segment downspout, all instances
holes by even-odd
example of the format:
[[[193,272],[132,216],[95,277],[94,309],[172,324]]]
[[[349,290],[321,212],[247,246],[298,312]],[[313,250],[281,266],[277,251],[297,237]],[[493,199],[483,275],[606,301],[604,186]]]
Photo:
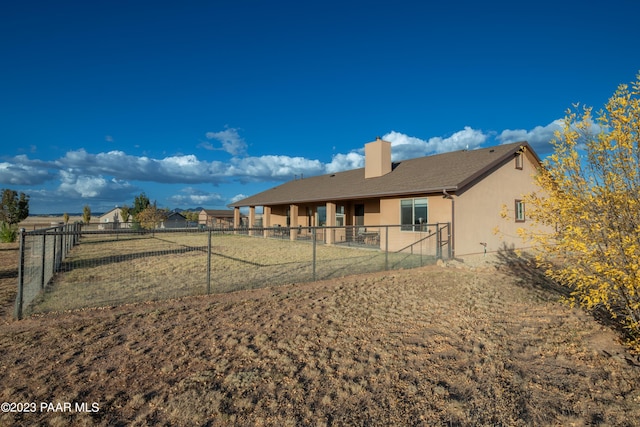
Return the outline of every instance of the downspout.
[[[445,199],[451,199],[451,228],[450,232],[451,258],[455,258],[455,224],[454,226],[455,220],[455,200],[453,195],[449,194],[446,189],[442,190]]]

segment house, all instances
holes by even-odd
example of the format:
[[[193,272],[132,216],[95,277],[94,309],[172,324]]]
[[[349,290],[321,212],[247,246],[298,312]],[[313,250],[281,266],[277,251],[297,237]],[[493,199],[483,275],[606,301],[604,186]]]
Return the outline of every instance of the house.
[[[210,228],[230,228],[234,226],[234,210],[212,210],[204,209],[200,211],[198,219],[198,223],[203,226]],[[239,227],[243,225],[239,219],[238,226]]]
[[[172,211],[167,216],[165,220],[160,224],[160,228],[164,229],[183,228],[188,227],[188,223],[187,218],[178,212]]]
[[[240,224],[240,207],[249,207],[249,225],[255,224],[255,207],[263,206],[263,227],[284,226],[292,227],[291,239],[296,238],[293,227],[350,225],[359,226],[402,225],[389,230],[388,240],[394,244],[388,250],[396,250],[417,240],[423,224],[449,223],[451,242],[450,252],[453,257],[499,250],[505,243],[517,249],[524,246],[516,230],[527,220],[522,196],[537,189],[532,177],[540,165],[540,160],[526,141],[473,150],[463,150],[396,162],[391,162],[391,143],[379,139],[365,145],[365,168],[294,180],[233,203],[235,224]],[[511,218],[505,219],[501,214],[505,205]],[[498,226],[501,233],[495,233]]]
[[[122,218],[122,209],[116,206],[116,207],[103,214],[99,218],[99,223],[98,228],[101,230],[111,230],[121,228]]]

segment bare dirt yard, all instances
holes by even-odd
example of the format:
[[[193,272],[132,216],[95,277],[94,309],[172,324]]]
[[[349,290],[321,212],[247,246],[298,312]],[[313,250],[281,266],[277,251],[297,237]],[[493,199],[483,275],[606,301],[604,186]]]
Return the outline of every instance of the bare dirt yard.
[[[284,426],[425,425],[592,425],[633,426],[640,420],[640,367],[637,359],[623,348],[615,333],[583,312],[558,303],[559,293],[524,270],[486,268],[474,270],[437,267],[365,274],[310,283],[107,308],[38,315],[19,321],[12,320],[17,274],[17,245],[1,244],[0,249],[0,364],[1,402],[15,402],[0,413],[0,425],[34,426],[101,425],[273,425]]]

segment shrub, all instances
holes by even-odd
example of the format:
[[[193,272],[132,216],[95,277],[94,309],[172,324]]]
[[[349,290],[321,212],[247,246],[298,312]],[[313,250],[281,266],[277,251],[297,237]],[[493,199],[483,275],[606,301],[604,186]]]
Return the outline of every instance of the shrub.
[[[0,241],[4,243],[11,243],[16,241],[17,235],[17,227],[11,225],[7,222],[0,222]]]
[[[540,259],[552,278],[573,288],[571,302],[578,303],[590,310],[605,310],[627,331],[631,345],[640,351],[640,79],[640,74],[630,90],[628,85],[621,85],[601,111],[594,118],[591,108],[568,112],[562,131],[557,132],[553,142],[555,153],[545,160],[544,167],[535,178],[545,193],[530,195],[526,200],[533,223],[545,225],[550,232],[538,234],[528,233],[542,245],[544,257]],[[556,255],[550,260],[547,255]]]

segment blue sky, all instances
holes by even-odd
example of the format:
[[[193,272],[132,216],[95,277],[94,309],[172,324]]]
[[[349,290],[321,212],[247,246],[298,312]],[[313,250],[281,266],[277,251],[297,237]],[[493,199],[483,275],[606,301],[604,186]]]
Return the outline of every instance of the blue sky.
[[[0,16],[0,186],[29,194],[32,214],[78,212],[87,204],[96,213],[132,202],[143,191],[162,208],[204,207],[214,209],[299,176],[309,176],[363,166],[363,145],[379,136],[392,142],[394,160],[528,139],[542,157],[549,153],[549,140],[567,108],[577,101],[600,109],[619,84],[633,81],[640,68],[638,20],[640,5],[636,0],[612,0],[599,5],[575,1],[500,2],[452,1],[235,1],[158,1],[27,1],[4,4]]]

